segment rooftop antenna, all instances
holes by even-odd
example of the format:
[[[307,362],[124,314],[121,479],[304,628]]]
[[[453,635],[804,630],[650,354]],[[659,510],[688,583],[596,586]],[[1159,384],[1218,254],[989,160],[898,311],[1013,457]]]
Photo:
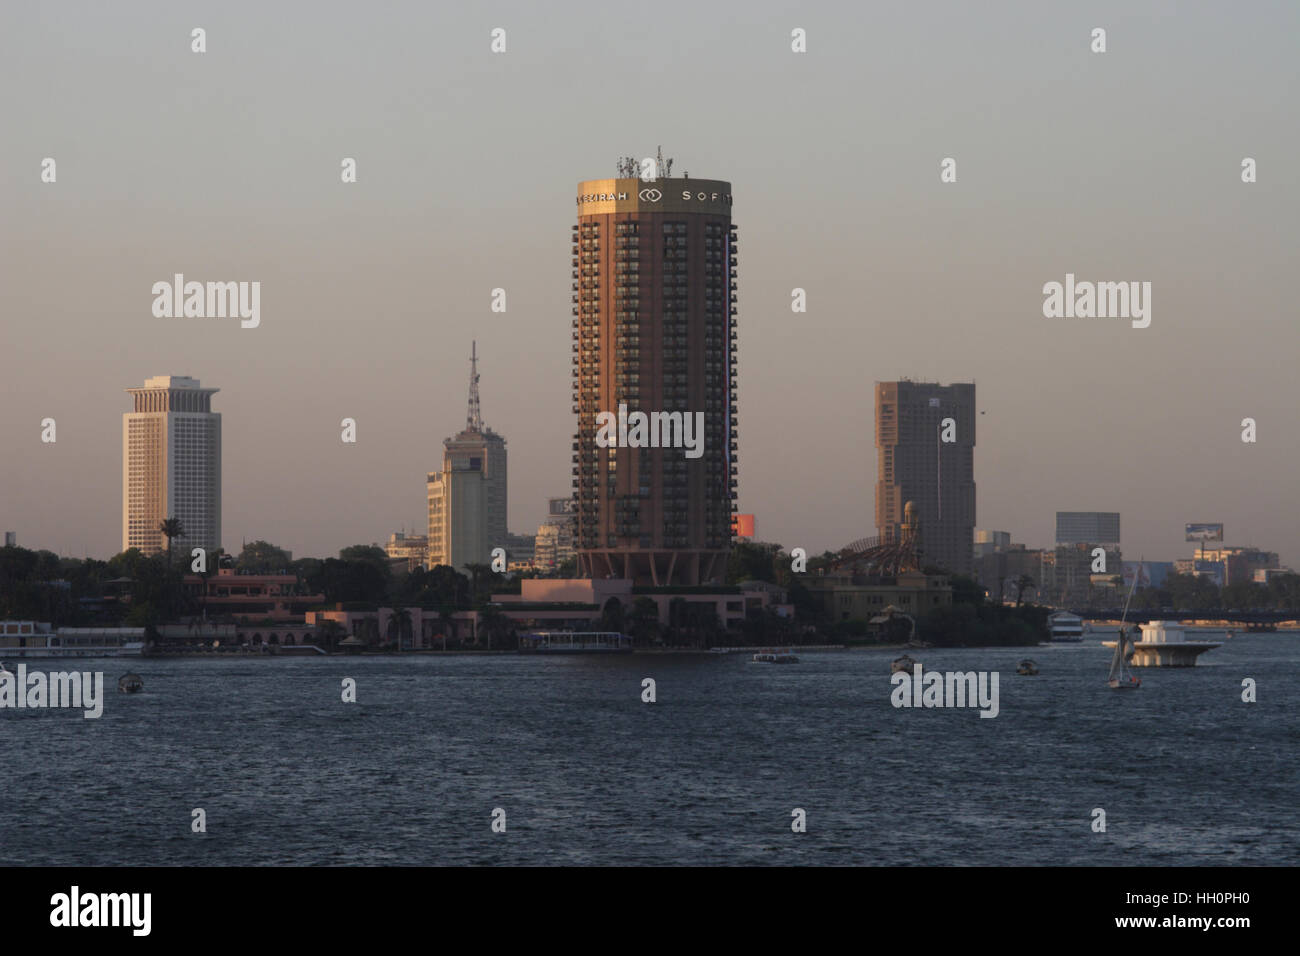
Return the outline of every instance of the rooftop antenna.
[[[661,146],[657,146],[656,163],[656,169],[657,175],[668,178],[671,172],[672,158],[665,160],[663,155]]]
[[[472,342],[471,372],[467,418],[467,430],[473,432],[482,432],[482,424],[478,383],[479,377],[477,371],[476,340]]]

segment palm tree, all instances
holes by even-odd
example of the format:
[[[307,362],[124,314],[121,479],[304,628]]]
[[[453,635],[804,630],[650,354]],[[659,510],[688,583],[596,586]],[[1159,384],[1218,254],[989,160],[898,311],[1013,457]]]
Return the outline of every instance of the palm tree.
[[[440,622],[442,627],[443,637],[443,651],[447,650],[447,631],[455,629],[455,612],[450,608],[444,607],[439,613]]]
[[[325,619],[318,624],[318,634],[325,644],[327,649],[331,652],[335,651],[339,633],[343,633],[343,628],[335,621],[331,619]]]
[[[508,622],[503,612],[497,607],[488,604],[479,614],[480,625],[487,638],[487,649],[490,650],[492,646],[492,639],[494,635],[500,635],[505,629]]]
[[[412,617],[408,608],[400,607],[395,609],[389,617],[386,630],[389,638],[396,639],[399,651],[401,650],[403,640],[409,637],[412,629]]]
[[[167,552],[169,570],[172,564],[173,539],[187,536],[180,518],[171,517],[161,521],[158,530],[167,537],[168,545]]]
[[[218,548],[205,556],[204,570],[199,573],[202,583],[202,619],[206,626],[206,601],[208,594],[207,589],[209,578],[217,569],[223,553],[222,549]]]
[[[471,603],[479,603],[479,585],[481,578],[484,580],[486,575],[492,573],[492,569],[490,564],[475,563],[468,563],[463,565],[470,574],[472,579],[471,590]]]
[[[1025,590],[1035,587],[1034,579],[1030,576],[1026,574],[1022,574],[1016,580],[1015,585],[1017,589],[1017,595],[1016,606],[1020,607],[1022,596]]]

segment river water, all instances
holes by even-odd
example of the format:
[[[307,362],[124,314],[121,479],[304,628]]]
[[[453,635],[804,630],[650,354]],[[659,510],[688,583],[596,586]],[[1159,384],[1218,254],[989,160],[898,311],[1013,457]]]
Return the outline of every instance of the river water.
[[[620,657],[438,656],[27,662],[29,670],[103,670],[110,694],[97,721],[70,710],[0,710],[5,782],[0,791],[0,863],[93,865],[368,864],[1070,864],[1295,864],[1299,862],[1300,634],[1237,636],[1189,669],[1141,669],[1142,689],[1115,693],[1103,684],[1110,654],[1096,634],[1081,645],[912,651],[928,671],[999,671],[999,714],[990,720],[974,709],[892,707],[888,650],[809,652],[794,666],[752,664],[746,655],[636,655]],[[146,689],[134,696],[116,694],[116,676],[138,668]],[[1038,660],[1040,676],[1017,677],[1014,665],[1024,655]],[[1243,677],[1257,681],[1257,703],[1241,702]],[[356,680],[356,703],[341,701],[344,677]],[[656,703],[641,702],[645,677],[655,679]],[[206,812],[206,833],[192,833],[193,809]],[[806,812],[806,833],[791,832],[794,809]],[[493,809],[505,810],[505,833],[492,832]],[[1093,832],[1094,807],[1105,810],[1106,832]]]

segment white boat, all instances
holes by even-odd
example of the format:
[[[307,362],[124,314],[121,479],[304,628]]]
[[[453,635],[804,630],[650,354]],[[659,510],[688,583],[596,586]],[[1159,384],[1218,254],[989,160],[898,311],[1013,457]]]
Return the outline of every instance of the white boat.
[[[56,630],[47,622],[0,621],[0,653],[6,657],[19,659],[80,657],[89,658],[112,657],[136,657],[144,655],[144,628],[60,628]]]
[[[754,654],[752,660],[755,663],[764,663],[783,664],[796,663],[799,661],[798,657],[788,650],[766,650]]]
[[[1082,618],[1067,611],[1058,611],[1048,617],[1048,628],[1049,638],[1052,642],[1065,643],[1078,643],[1082,641],[1084,630],[1084,624]]]
[[[519,639],[519,652],[545,654],[591,654],[632,653],[631,638],[618,632],[597,632],[539,631],[521,635]]]

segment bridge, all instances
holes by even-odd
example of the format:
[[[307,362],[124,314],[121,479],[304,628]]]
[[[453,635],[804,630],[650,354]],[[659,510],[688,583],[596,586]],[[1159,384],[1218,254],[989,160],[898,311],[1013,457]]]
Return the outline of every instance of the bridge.
[[[1247,631],[1273,630],[1280,622],[1300,620],[1300,613],[1294,610],[1244,609],[1177,610],[1169,609],[1136,609],[1130,608],[1126,620],[1135,623],[1144,623],[1155,620],[1183,621],[1194,620],[1206,620],[1223,621],[1240,625]],[[1124,610],[1118,607],[1106,609],[1071,610],[1071,612],[1086,620],[1120,620]]]

